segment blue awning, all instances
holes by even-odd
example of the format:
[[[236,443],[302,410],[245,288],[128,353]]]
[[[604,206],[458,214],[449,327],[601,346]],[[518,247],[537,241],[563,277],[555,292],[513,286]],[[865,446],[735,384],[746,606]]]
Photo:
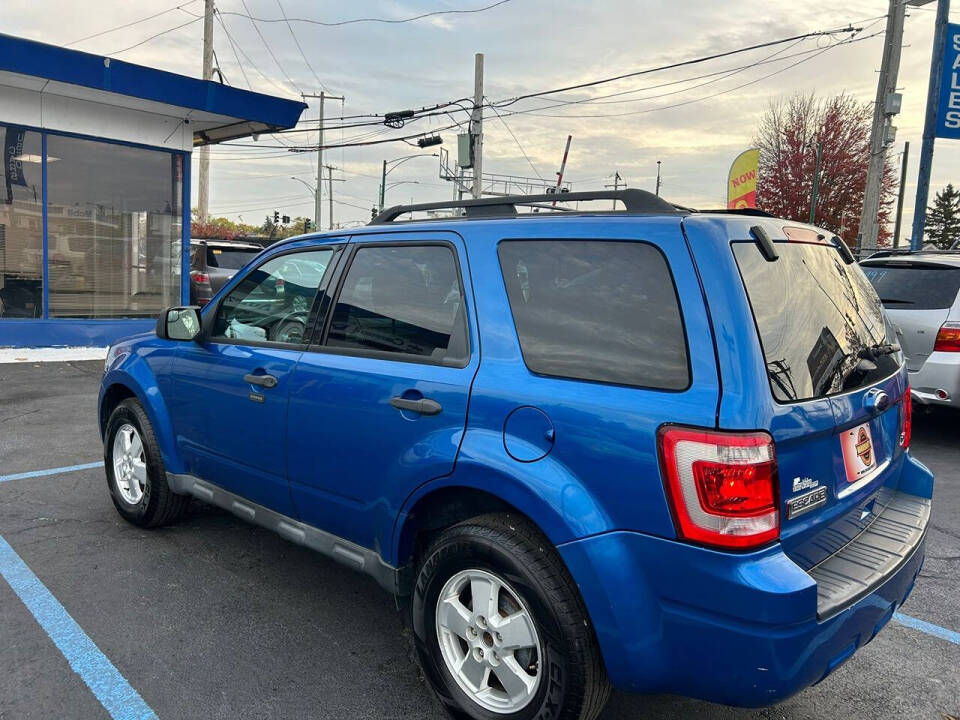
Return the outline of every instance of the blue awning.
[[[302,102],[239,89],[215,82],[202,80],[84,52],[7,35],[0,33],[0,84],[9,84],[82,99],[117,104],[125,107],[182,116],[190,122],[195,146],[294,127],[307,106]]]

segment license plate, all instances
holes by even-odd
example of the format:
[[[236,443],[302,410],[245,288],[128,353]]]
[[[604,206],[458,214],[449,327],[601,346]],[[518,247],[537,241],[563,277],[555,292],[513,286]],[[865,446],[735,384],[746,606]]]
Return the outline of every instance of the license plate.
[[[854,483],[871,473],[877,466],[876,449],[873,442],[870,423],[868,422],[843,432],[841,440],[847,483]]]

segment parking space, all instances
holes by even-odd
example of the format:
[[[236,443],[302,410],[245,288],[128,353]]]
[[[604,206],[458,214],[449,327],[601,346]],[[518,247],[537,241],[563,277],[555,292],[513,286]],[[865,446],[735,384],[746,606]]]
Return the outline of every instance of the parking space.
[[[112,716],[90,684],[117,690],[103,659],[144,703],[121,701],[112,717],[217,718],[306,717],[315,718],[435,718],[444,716],[413,664],[411,640],[394,600],[369,579],[213,508],[196,503],[178,526],[147,532],[122,522],[110,503],[101,466],[102,454],[96,426],[95,404],[102,363],[97,362],[0,364],[0,536],[54,599],[38,610],[23,599],[11,583],[0,580],[0,718],[106,718]],[[603,719],[692,717],[719,718],[833,718],[837,717],[934,718],[960,714],[960,597],[960,423],[946,413],[916,414],[914,453],[934,470],[938,480],[926,563],[904,613],[934,626],[926,631],[897,621],[823,683],[774,708],[747,712],[670,696],[614,696]],[[55,640],[67,617],[98,648],[76,661]],[[60,623],[52,632],[37,615],[60,612]],[[35,470],[87,466],[58,473],[22,476]]]

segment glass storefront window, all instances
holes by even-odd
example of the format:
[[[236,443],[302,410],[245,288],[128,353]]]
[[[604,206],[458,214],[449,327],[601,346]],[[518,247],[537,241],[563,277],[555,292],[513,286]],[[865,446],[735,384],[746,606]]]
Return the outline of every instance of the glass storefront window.
[[[13,126],[0,125],[0,146],[2,150],[3,170],[0,174],[0,318],[33,318],[42,316],[43,238],[42,199],[42,146],[40,133]]]
[[[47,146],[49,317],[88,318],[150,317],[179,302],[182,240],[182,214],[181,210],[183,157],[179,154],[48,134]]]

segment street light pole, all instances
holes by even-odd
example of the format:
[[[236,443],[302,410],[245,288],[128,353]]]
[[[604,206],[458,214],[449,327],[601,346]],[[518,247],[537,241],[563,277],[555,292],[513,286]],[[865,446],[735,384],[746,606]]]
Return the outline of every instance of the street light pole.
[[[385,201],[385,192],[387,188],[386,180],[386,176],[400,165],[409,160],[422,157],[439,157],[438,153],[431,153],[429,154],[414,154],[390,160],[383,160],[379,199],[379,211],[383,212]]]

